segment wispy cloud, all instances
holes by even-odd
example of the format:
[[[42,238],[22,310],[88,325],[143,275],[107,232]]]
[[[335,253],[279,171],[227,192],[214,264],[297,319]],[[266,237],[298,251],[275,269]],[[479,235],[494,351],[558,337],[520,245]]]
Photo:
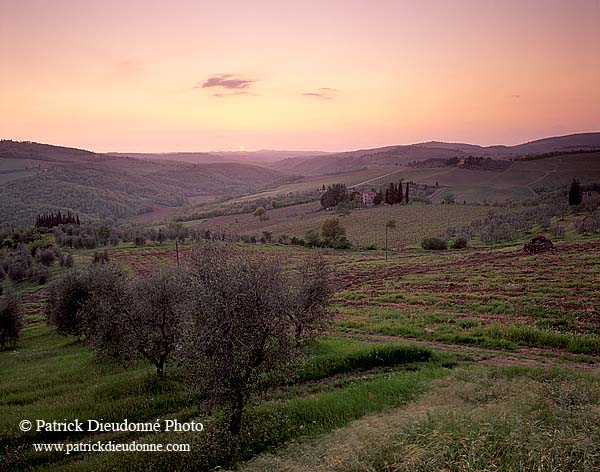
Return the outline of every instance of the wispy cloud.
[[[323,100],[334,100],[336,95],[338,91],[336,89],[328,87],[323,87],[312,91],[300,93],[303,96]]]
[[[223,98],[224,97],[238,96],[242,95],[249,96],[254,96],[257,94],[246,91],[236,91],[232,92],[221,92],[212,94],[213,97]]]
[[[197,83],[193,88],[220,88],[230,90],[241,90],[250,88],[256,81],[253,79],[245,78],[231,74],[220,74],[209,77],[206,81]]]

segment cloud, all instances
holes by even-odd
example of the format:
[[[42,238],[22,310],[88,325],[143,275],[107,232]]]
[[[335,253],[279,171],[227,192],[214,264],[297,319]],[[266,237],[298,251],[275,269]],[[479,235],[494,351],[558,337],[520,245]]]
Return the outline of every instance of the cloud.
[[[313,91],[300,93],[303,96],[317,99],[326,100],[334,100],[335,96],[338,91],[336,89],[328,87],[323,87]]]
[[[242,90],[251,88],[256,81],[252,79],[244,78],[231,74],[220,74],[209,77],[204,83],[198,82],[193,88],[212,88],[214,87],[229,90]]]
[[[213,97],[224,98],[222,97],[238,96],[243,95],[250,96],[254,96],[257,94],[245,91],[235,91],[233,92],[221,92],[212,94]]]

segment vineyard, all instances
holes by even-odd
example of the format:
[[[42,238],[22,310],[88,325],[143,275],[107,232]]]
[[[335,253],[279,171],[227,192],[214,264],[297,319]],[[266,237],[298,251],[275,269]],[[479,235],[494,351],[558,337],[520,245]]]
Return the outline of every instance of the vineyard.
[[[346,234],[351,243],[357,247],[375,246],[381,248],[385,245],[385,223],[391,219],[396,220],[397,228],[389,231],[388,238],[389,247],[396,248],[418,244],[424,237],[443,235],[447,227],[462,227],[478,219],[484,219],[490,210],[489,206],[409,204],[405,205],[382,206],[369,209],[353,210],[350,215],[340,217],[340,221],[346,230]],[[263,220],[250,214],[235,215],[212,218],[201,222],[193,227],[218,232],[223,231],[236,234],[261,236],[264,231],[271,232],[274,238],[284,235],[302,237],[308,230],[320,230],[323,220],[336,216],[334,213],[322,210],[318,202],[267,211],[268,219]],[[506,208],[494,208],[495,212],[514,211]]]

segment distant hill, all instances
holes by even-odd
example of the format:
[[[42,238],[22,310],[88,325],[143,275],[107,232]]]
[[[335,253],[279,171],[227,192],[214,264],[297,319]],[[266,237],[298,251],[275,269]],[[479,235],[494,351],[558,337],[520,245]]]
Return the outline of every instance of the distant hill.
[[[180,162],[150,161],[128,157],[94,153],[89,151],[27,142],[4,141],[0,141],[0,226],[24,225],[31,224],[38,213],[56,210],[70,210],[88,218],[126,218],[152,211],[157,205],[175,207],[186,204],[191,197],[212,196],[237,196],[294,180],[289,176],[274,170],[237,162],[194,164]]]
[[[154,160],[177,161],[197,164],[206,163],[239,162],[254,164],[263,164],[277,161],[288,158],[318,156],[328,154],[321,151],[298,151],[276,150],[259,150],[257,151],[236,151],[214,152],[185,152],[163,153],[108,153],[112,156]]]
[[[308,176],[334,174],[367,168],[395,165],[401,166],[406,165],[410,162],[431,159],[447,159],[453,157],[463,157],[472,156],[489,157],[497,159],[512,159],[528,155],[559,151],[566,151],[600,149],[600,133],[584,133],[565,136],[547,138],[513,146],[483,146],[461,143],[430,142],[398,146],[389,146],[381,148],[360,150],[314,157],[310,156],[282,160],[269,165],[273,169],[284,172]]]

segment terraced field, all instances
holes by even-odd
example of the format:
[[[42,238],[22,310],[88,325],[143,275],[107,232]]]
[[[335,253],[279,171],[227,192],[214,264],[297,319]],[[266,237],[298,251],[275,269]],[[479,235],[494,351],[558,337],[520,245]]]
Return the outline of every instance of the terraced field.
[[[378,260],[357,262],[343,266],[339,282],[342,289],[338,294],[340,331],[351,336],[364,336],[369,339],[414,338],[434,343],[455,344],[521,351],[531,348],[557,350],[564,354],[583,354],[595,356],[600,355],[600,241],[562,243],[556,253],[530,256],[513,247],[492,253],[476,250],[431,256],[422,254],[404,255],[393,259],[385,265]]]

